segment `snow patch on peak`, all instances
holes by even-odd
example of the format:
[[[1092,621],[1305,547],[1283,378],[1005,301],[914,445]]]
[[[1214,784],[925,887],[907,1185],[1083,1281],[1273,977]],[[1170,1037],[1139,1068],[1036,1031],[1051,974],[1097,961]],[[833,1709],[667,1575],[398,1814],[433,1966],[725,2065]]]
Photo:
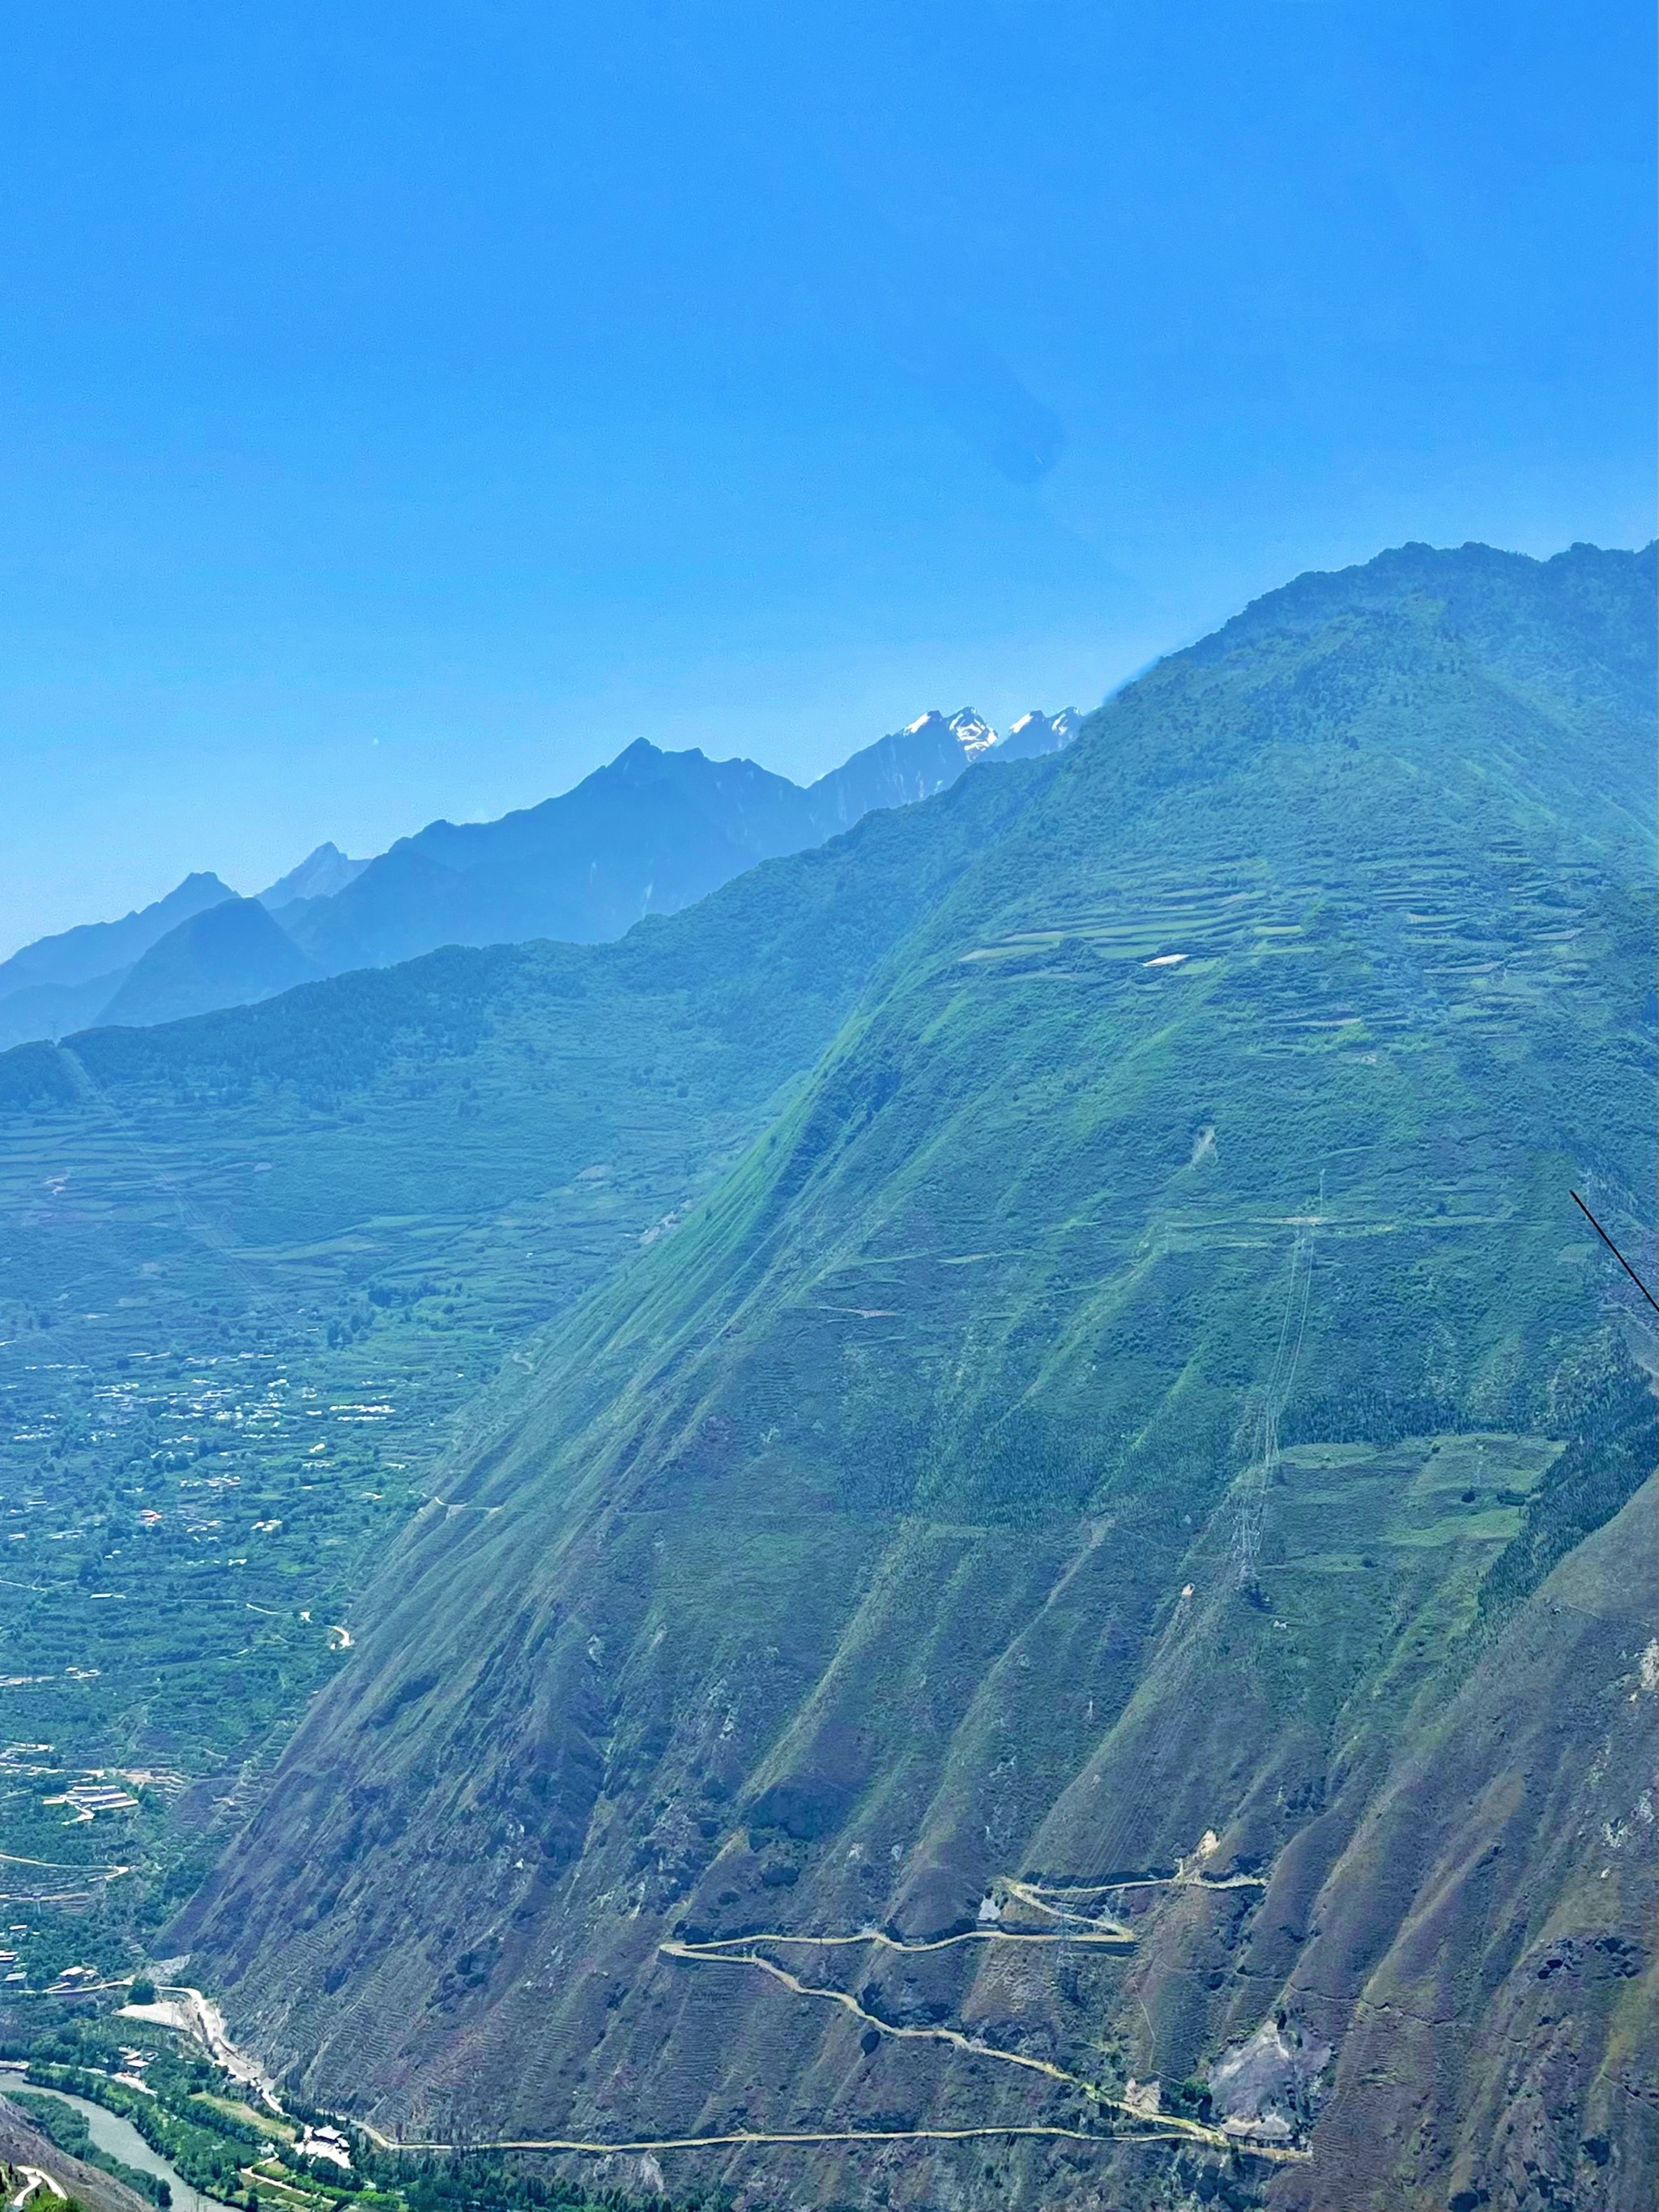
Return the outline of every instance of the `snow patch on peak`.
[[[1082,718],[1074,708],[1066,708],[1051,718],[1038,710],[1030,710],[1020,716],[996,744],[1000,757],[1006,759],[1032,758],[1062,750],[1072,742],[1080,727]]]
[[[972,760],[997,743],[998,732],[969,708],[964,708],[951,717],[948,726],[969,758]]]

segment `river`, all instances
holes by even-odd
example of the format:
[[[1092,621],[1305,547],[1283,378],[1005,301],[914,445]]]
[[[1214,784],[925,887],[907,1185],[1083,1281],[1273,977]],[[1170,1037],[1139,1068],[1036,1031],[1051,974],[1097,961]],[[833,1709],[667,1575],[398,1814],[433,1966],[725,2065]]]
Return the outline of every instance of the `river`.
[[[233,2212],[233,2209],[195,2190],[179,2175],[171,2162],[150,2146],[128,2120],[94,2102],[67,2092],[28,2084],[22,2068],[0,2064],[0,2089],[25,2089],[28,2094],[56,2098],[76,2109],[86,2120],[93,2144],[132,2167],[167,2179],[171,2186],[173,2212]]]

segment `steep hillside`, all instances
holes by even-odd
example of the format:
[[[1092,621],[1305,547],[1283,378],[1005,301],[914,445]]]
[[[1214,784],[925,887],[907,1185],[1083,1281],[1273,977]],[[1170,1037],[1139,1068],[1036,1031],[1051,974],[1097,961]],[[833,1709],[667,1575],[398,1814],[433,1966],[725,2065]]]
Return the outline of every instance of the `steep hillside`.
[[[692,911],[643,927],[617,945],[460,951],[306,987],[255,1007],[147,1030],[110,1030],[0,1056],[0,1850],[16,1861],[8,1887],[28,1933],[10,1939],[34,1988],[80,1961],[129,1967],[212,1823],[234,1816],[314,1685],[338,1665],[355,1590],[402,1521],[432,1492],[458,1430],[488,1430],[535,1369],[535,1330],[679,1216],[823,1049],[889,945],[1043,781],[1042,764],[976,774],[931,813],[885,813],[818,850],[752,872]],[[65,1832],[48,1802],[113,1766],[147,1775],[129,1802]]]
[[[1653,1462],[1647,1313],[1577,1222],[1574,1183],[1651,1260],[1650,785],[1651,558],[1577,549],[1551,563],[1414,547],[1339,578],[1304,579],[1115,700],[890,951],[803,1091],[703,1203],[596,1290],[547,1343],[526,1398],[398,1543],[354,1621],[357,1647],[288,1751],[264,1805],[175,1933],[246,2036],[316,2098],[441,2140],[709,2140],[663,2164],[770,2200],[1136,2207],[1210,2200],[1337,2207],[1649,2201],[1655,2179],[1650,2065],[1629,1994],[1650,1966],[1651,1760],[1628,1765],[1650,1720],[1651,1611],[1618,1516]]]
[[[1650,1480],[1618,1516],[1571,1553],[1482,1656],[1455,1701],[1426,1722],[1424,1748],[1401,1762],[1345,1850],[1326,1886],[1323,1911],[1288,1985],[1309,2033],[1341,2047],[1320,2131],[1320,2171],[1282,2192],[1286,2204],[1336,2200],[1353,2204],[1569,2202],[1635,2210],[1650,2197],[1654,2170],[1650,2096],[1656,2073],[1653,1826],[1656,1495]]]

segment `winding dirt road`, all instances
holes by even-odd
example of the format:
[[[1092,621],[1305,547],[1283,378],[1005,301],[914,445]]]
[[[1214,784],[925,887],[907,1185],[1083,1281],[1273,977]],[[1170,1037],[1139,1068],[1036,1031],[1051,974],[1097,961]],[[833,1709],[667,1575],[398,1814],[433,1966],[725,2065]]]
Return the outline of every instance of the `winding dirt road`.
[[[1046,2059],[1006,2050],[946,2026],[894,2024],[872,2013],[851,1992],[809,1984],[751,1948],[762,1941],[836,1944],[874,1941],[896,1950],[933,1949],[959,1940],[995,1940],[999,1931],[988,1929],[928,1943],[909,1944],[878,1935],[823,1939],[763,1936],[698,1945],[670,1938],[658,1948],[665,1955],[694,1962],[753,1967],[769,1975],[797,1995],[836,2004],[886,2037],[940,2043],[970,2056],[1015,2067],[1080,2093],[1096,2105],[1135,2124],[1133,2135],[1119,2127],[1110,2136],[1079,2130],[1085,2140],[1139,2140],[1150,2116],[1097,2084]],[[1240,2147],[1237,2139],[1201,2122],[1160,2113],[1155,2121],[1159,2139],[1185,2141],[1228,2151]],[[1300,2160],[1305,2154],[1276,2148],[1251,2146],[1258,2154],[1280,2160]],[[1052,1936],[1035,1940],[1089,1942],[1087,1936],[1075,1938]],[[1103,1933],[1092,1940],[1121,1942],[1122,1938]],[[1012,1932],[1003,1941],[1033,1940]],[[914,2130],[919,2138],[934,2131]]]
[[[398,2140],[356,2116],[334,2115],[386,2150],[424,2153],[477,2151],[650,2155],[662,2151],[913,2142],[1036,2139],[1094,2143],[1181,2143],[1281,2163],[1303,2162],[1309,2154],[1290,2147],[1246,2141],[1206,2124],[1171,2114],[1151,2114],[1049,2060],[1005,2049],[947,2026],[892,2023],[874,2014],[850,1991],[808,1983],[755,1948],[760,1944],[820,1950],[871,1946],[900,1954],[937,1952],[964,1942],[1095,1945],[1122,1950],[1133,1948],[1134,1935],[1109,1912],[1078,1913],[1048,1900],[1060,1897],[1102,1897],[1127,1887],[1187,1886],[1220,1889],[1261,1884],[1255,1877],[1210,1878],[1185,1874],[1073,1887],[1005,1880],[1001,1887],[1014,1902],[1076,1924],[1066,1929],[1008,1929],[988,1925],[930,1939],[904,1939],[872,1929],[828,1936],[781,1930],[698,1942],[669,1938],[658,1946],[661,1955],[689,1963],[747,1967],[764,1973],[799,1996],[835,2004],[883,2036],[940,2044],[976,2058],[1012,2067],[1079,2094],[1102,2112],[1103,2128],[1036,2122],[913,2129],[740,2130],[679,2136],[609,2141],[572,2137],[474,2139],[464,2144],[431,2140]],[[260,2066],[231,2043],[216,2008],[198,1990],[174,1984],[165,1994],[172,2004],[132,2009],[140,2014],[171,2013],[168,2021],[200,2042],[239,2079],[258,2086],[274,2105],[274,2094]]]

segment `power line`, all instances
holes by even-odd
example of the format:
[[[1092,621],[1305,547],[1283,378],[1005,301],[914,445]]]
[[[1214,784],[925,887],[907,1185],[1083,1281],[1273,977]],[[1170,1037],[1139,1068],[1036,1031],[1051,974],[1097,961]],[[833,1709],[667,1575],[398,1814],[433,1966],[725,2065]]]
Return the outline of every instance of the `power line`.
[[[1611,1252],[1650,1306],[1659,1313],[1659,1303],[1627,1261],[1577,1191],[1572,1190],[1570,1194],[1602,1242]]]

